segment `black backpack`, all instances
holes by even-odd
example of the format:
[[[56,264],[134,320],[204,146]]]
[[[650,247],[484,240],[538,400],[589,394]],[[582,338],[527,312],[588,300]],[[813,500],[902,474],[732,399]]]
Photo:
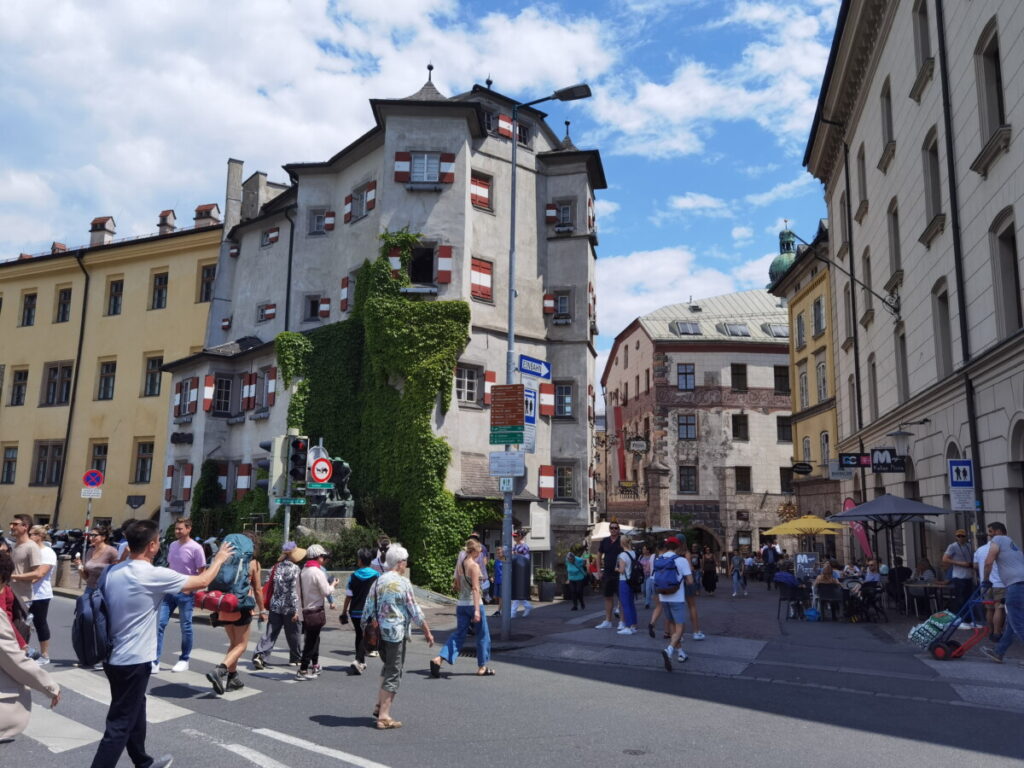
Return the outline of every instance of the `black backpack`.
[[[634,593],[638,593],[642,591],[644,576],[643,568],[634,552],[627,552],[632,561],[628,583]]]
[[[76,600],[75,613],[72,628],[72,644],[80,666],[90,668],[101,662],[107,662],[113,649],[113,637],[108,609],[103,592],[108,576],[112,568],[119,567],[115,565],[106,568],[99,579],[97,588],[88,590]]]

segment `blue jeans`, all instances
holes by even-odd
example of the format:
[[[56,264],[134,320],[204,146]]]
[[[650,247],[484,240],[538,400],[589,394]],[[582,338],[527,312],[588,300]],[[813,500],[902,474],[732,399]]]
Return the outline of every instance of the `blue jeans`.
[[[1024,581],[1007,586],[1005,601],[1005,607],[1007,615],[1001,640],[996,649],[998,655],[1003,655],[1013,641],[1015,635],[1019,638],[1024,639]]]
[[[732,577],[733,593],[737,594],[744,590],[743,582],[741,573],[738,571],[733,571]]]
[[[457,627],[455,631],[449,638],[444,649],[440,652],[439,656],[451,665],[457,660],[471,624],[473,625],[476,632],[476,655],[478,667],[485,667],[490,659],[490,650],[491,646],[488,625],[482,603],[479,608],[481,622],[473,623],[474,608],[470,606],[456,606]]]
[[[621,621],[625,627],[635,627],[637,624],[637,614],[634,602],[633,590],[628,581],[619,579],[619,597],[621,608]]]
[[[644,580],[644,591],[645,607],[650,607],[654,598],[654,586],[655,588],[653,573]]]
[[[193,595],[184,593],[164,595],[159,609],[158,622],[157,653],[155,661],[159,661],[162,653],[165,629],[175,608],[178,608],[181,636],[181,651],[180,660],[187,661],[190,657],[194,636],[192,622],[194,602]]]

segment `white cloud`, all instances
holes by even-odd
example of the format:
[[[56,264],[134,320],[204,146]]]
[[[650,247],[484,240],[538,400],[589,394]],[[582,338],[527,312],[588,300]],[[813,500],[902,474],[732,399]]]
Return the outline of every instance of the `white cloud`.
[[[602,199],[597,199],[594,201],[595,213],[598,222],[612,220],[621,207],[619,203],[610,200]]]
[[[669,208],[676,211],[695,213],[708,216],[731,216],[728,206],[724,200],[702,193],[689,192],[683,195],[669,197],[668,203]]]
[[[803,172],[792,181],[779,183],[766,192],[746,195],[746,201],[752,205],[760,207],[772,204],[780,200],[791,199],[807,193],[818,186],[818,182],[809,173]]]
[[[771,263],[778,254],[773,252],[744,263],[733,269],[731,273],[736,282],[737,290],[744,290],[758,288],[764,288],[768,282],[769,268]]]
[[[737,245],[747,243],[751,241],[753,237],[753,229],[748,226],[737,226],[732,228],[731,232],[731,236]]]
[[[779,164],[775,163],[769,163],[761,165],[753,165],[747,166],[741,169],[744,174],[752,178],[756,178],[779,169]]]

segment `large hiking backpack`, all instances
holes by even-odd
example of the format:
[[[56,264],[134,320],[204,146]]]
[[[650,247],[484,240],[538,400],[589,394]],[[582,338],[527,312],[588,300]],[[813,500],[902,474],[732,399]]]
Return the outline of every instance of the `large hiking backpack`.
[[[676,593],[680,586],[681,582],[676,564],[677,555],[673,553],[657,557],[654,562],[653,571],[655,590],[658,594],[667,595]]]
[[[113,637],[108,610],[103,592],[110,569],[121,566],[108,566],[102,573],[96,589],[89,589],[76,600],[75,613],[72,628],[72,644],[80,666],[90,668],[101,662],[107,662],[113,648]]]
[[[250,586],[249,567],[254,555],[253,542],[249,537],[242,534],[230,534],[223,539],[222,544],[231,544],[234,548],[233,554],[221,567],[217,575],[209,586],[209,592],[217,591],[235,596],[238,601],[238,609],[252,609],[255,605],[255,599],[250,593]]]
[[[642,590],[644,578],[643,566],[639,562],[638,558],[634,552],[628,552],[631,562],[630,574],[627,581],[633,593],[638,593]]]

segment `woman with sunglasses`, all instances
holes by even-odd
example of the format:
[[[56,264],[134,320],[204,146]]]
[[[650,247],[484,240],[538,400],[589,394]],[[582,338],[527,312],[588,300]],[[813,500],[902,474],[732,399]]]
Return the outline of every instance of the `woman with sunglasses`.
[[[106,568],[117,563],[119,559],[117,549],[108,543],[110,531],[107,526],[98,525],[92,527],[88,534],[88,545],[87,556],[83,568],[85,572],[87,590],[96,589],[101,575]]]

